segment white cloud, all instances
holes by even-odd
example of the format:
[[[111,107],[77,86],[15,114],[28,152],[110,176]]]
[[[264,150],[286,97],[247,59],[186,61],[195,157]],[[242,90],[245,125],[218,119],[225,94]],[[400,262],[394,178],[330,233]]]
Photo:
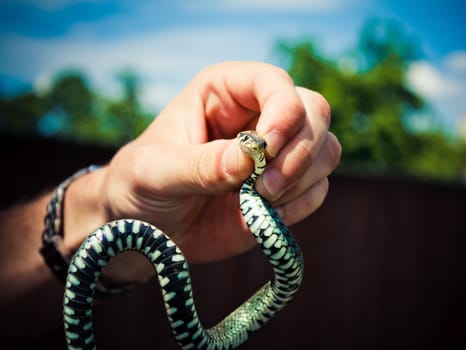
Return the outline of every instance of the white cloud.
[[[466,74],[457,74],[460,72],[466,72],[464,64],[466,56],[465,53],[456,52],[445,57],[442,64],[438,67],[426,61],[421,61],[413,63],[410,68],[408,74],[408,82],[412,88],[425,98],[438,114],[447,130],[455,133],[459,133],[460,126],[463,122],[466,115]]]
[[[444,73],[427,61],[418,61],[411,64],[408,74],[408,82],[415,90],[425,97],[435,99],[456,94],[462,87],[462,82],[456,80]]]

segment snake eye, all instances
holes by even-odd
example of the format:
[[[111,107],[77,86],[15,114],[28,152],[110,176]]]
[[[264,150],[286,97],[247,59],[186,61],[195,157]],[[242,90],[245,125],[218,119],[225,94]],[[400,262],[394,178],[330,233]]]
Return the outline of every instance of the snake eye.
[[[242,131],[244,132],[239,132],[237,136],[237,137],[243,141],[248,141],[250,139],[250,135],[246,132]]]

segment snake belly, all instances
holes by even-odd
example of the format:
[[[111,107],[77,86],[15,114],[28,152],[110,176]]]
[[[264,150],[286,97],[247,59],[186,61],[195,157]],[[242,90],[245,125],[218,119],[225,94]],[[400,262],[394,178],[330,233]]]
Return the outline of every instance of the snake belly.
[[[68,349],[97,349],[92,327],[92,308],[96,285],[102,270],[113,256],[127,250],[137,251],[145,256],[154,266],[163,297],[167,315],[174,338],[181,349],[233,349],[247,340],[251,333],[259,329],[296,294],[301,284],[303,273],[303,259],[300,249],[276,212],[256,191],[254,187],[255,181],[265,169],[265,157],[263,153],[254,159],[256,168],[240,189],[240,209],[249,228],[274,270],[274,277],[216,326],[206,329],[202,326],[195,307],[188,264],[182,252],[168,236],[157,228],[140,220],[122,219],[108,223],[95,230],[82,244],[74,256],[70,264],[66,282],[63,308],[65,333]]]

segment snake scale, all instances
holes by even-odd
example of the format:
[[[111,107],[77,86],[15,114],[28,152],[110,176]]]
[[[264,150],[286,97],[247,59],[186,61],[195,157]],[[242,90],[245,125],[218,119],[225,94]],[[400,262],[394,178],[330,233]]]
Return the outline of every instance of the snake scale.
[[[195,307],[187,262],[181,251],[169,237],[160,230],[149,224],[138,220],[122,219],[108,223],[95,230],[82,244],[74,256],[70,264],[65,287],[64,304],[64,325],[68,349],[96,349],[92,326],[92,308],[96,284],[102,269],[114,255],[126,250],[138,251],[149,259],[155,268],[162,293],[168,319],[175,339],[181,349],[232,349],[246,341],[251,333],[259,329],[294,296],[301,284],[303,273],[303,261],[302,254],[297,244],[276,212],[256,191],[254,187],[256,179],[264,172],[266,164],[265,155],[266,142],[253,131],[243,131],[237,136],[241,149],[254,160],[254,171],[240,188],[240,209],[249,228],[263,252],[271,264],[274,272],[273,278],[216,326],[206,329],[202,326]]]

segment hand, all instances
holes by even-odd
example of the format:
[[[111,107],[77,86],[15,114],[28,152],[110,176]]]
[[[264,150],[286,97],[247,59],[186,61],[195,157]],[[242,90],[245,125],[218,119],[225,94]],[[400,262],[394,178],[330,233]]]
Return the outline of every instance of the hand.
[[[235,139],[237,132],[253,128],[266,139],[268,164],[266,171],[257,182],[257,189],[276,209],[287,225],[299,222],[317,209],[326,197],[328,186],[327,176],[334,170],[340,158],[341,148],[336,138],[328,130],[330,119],[330,107],[321,95],[303,88],[297,88],[285,71],[270,65],[258,63],[223,63],[204,70],[162,111],[145,132],[118,152],[108,166],[97,172],[94,180],[87,179],[102,200],[92,207],[94,228],[110,220],[122,218],[135,218],[150,222],[168,234],[181,248],[189,262],[206,262],[229,257],[247,250],[256,244],[244,223],[239,208],[238,189],[253,169],[252,161],[242,153]]]

